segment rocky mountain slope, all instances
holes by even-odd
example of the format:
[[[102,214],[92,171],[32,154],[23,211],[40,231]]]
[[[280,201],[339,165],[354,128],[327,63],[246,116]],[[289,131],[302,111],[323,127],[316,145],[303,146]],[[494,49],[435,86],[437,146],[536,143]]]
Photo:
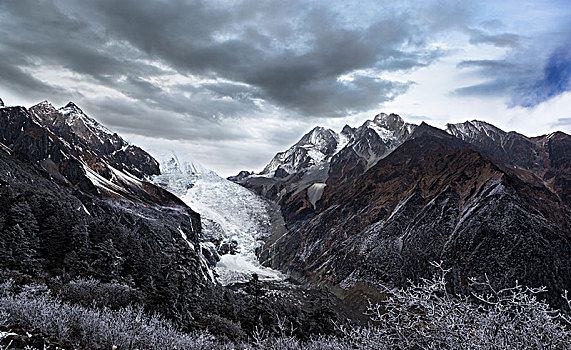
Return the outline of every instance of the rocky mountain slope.
[[[480,121],[467,122],[459,124],[448,124],[445,131],[469,143],[471,147],[494,162],[510,169],[524,181],[535,183],[539,186],[544,186],[559,196],[566,205],[571,205],[571,138],[566,133],[556,132],[547,135],[536,137],[527,137],[515,132],[505,132],[487,123]]]
[[[159,172],[158,164],[149,154],[134,146],[129,145],[117,135],[109,132],[71,103],[59,110],[45,102],[28,109],[21,107],[0,107],[0,241],[0,272],[4,278],[35,279],[45,280],[55,277],[92,276],[100,280],[128,283],[142,292],[150,307],[165,308],[168,314],[176,312],[174,300],[181,300],[180,292],[191,297],[213,284],[207,264],[200,253],[198,244],[201,227],[199,215],[174,195],[142,178]],[[180,306],[192,302],[192,298],[186,298]]]
[[[264,226],[265,217],[256,217],[266,208],[252,208],[252,202],[265,206],[265,202],[245,189],[209,173],[191,177],[200,167],[190,164],[165,163],[166,174],[159,176],[159,163],[143,150],[131,145],[99,124],[71,103],[59,110],[44,102],[31,108],[0,106],[0,282],[12,280],[18,292],[32,284],[30,298],[58,297],[73,303],[82,303],[104,312],[134,303],[151,313],[158,312],[186,330],[207,329],[221,339],[244,339],[262,325],[270,332],[276,332],[278,320],[286,320],[295,326],[295,335],[302,338],[318,333],[331,333],[340,308],[329,293],[266,280],[282,279],[281,274],[259,265],[254,259],[257,242],[255,230]],[[242,234],[251,239],[241,241],[244,254],[228,254],[228,262],[242,258],[255,270],[226,268],[231,282],[240,282],[225,288],[216,280],[217,261],[212,259],[217,249],[209,249],[209,236]],[[161,186],[177,191],[189,203],[200,204],[199,209],[206,209],[206,232],[202,232],[201,217],[178,197]],[[239,231],[225,230],[217,221],[221,222]],[[261,274],[255,280],[251,275],[252,271]],[[243,208],[236,208],[237,202],[244,201]]]
[[[70,146],[70,150],[74,155],[88,164],[91,168],[95,168],[98,173],[108,179],[112,176],[110,166],[134,176],[140,179],[146,176],[159,174],[159,164],[154,158],[137,146],[130,145],[117,134],[112,132],[87,115],[77,106],[72,101],[64,107],[57,109],[48,102],[44,101],[28,109],[30,113],[36,122],[64,140]]]
[[[232,179],[272,199],[280,205],[289,233],[268,240],[262,259],[272,267],[288,273],[307,284],[332,287],[341,297],[379,284],[402,285],[409,279],[417,280],[430,274],[430,262],[443,260],[446,266],[453,269],[451,285],[460,292],[466,288],[468,277],[487,275],[495,286],[512,285],[515,281],[532,286],[547,286],[550,291],[547,297],[552,303],[559,305],[561,291],[571,289],[571,211],[568,204],[570,137],[562,132],[535,138],[504,132],[483,122],[474,122],[448,127],[447,132],[422,124],[417,127],[405,124],[395,116],[379,115],[374,121],[386,121],[381,132],[365,124],[354,131],[347,127],[342,131],[351,136],[348,144],[320,164],[327,171],[318,179],[304,182],[308,175],[295,173],[279,180],[263,175],[243,174]],[[267,188],[278,185],[279,197]],[[381,137],[387,130],[390,136]]]

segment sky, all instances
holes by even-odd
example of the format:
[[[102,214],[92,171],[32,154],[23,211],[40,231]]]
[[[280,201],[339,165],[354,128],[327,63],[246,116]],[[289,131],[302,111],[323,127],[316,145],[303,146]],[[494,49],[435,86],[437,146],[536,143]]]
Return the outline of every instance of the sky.
[[[405,121],[418,124],[423,121],[437,127],[473,119],[484,120],[505,130],[535,136],[558,130],[571,133],[571,5],[568,0],[558,1],[362,1],[167,0],[0,0],[0,97],[8,105],[31,106],[46,99],[59,108],[72,100],[93,118],[153,154],[174,152],[180,157],[194,160],[226,177],[242,170],[261,170],[276,153],[286,149],[317,124],[339,131],[346,124],[357,127],[380,112],[400,114]]]

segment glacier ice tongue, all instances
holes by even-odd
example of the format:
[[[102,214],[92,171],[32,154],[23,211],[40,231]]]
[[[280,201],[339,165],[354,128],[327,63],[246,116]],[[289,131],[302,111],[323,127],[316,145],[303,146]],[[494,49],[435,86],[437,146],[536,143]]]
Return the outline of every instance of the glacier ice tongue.
[[[260,280],[282,280],[285,276],[278,271],[262,266],[258,261],[255,250],[263,244],[262,239],[270,235],[271,229],[269,206],[264,200],[245,188],[239,185],[218,176],[215,172],[207,170],[195,162],[188,164],[179,161],[177,156],[160,163],[164,174],[153,177],[153,181],[175,194],[194,210],[200,214],[202,219],[203,233],[205,240],[216,242],[228,242],[236,240],[238,248],[236,254],[225,254],[220,256],[220,260],[215,268],[220,284],[225,285],[250,280],[253,273],[257,273]]]

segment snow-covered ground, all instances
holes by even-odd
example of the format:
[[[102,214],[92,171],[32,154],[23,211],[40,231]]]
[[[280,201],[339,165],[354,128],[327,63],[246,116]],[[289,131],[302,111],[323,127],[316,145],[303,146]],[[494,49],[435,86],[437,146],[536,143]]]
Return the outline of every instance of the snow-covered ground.
[[[225,179],[193,162],[180,162],[176,156],[161,162],[162,175],[153,178],[154,182],[165,187],[180,198],[195,211],[201,214],[203,234],[206,240],[213,241],[228,242],[235,241],[238,245],[236,254],[226,254],[222,256],[215,269],[220,283],[225,285],[237,282],[244,282],[250,280],[253,273],[258,274],[260,280],[280,280],[284,277],[280,272],[263,266],[257,260],[255,250],[262,244],[261,239],[269,235],[271,227],[269,209],[266,202],[245,188]]]

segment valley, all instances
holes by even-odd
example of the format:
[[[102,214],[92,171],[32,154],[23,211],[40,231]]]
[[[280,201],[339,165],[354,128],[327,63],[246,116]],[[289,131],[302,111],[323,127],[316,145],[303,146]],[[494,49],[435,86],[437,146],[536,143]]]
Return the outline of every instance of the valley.
[[[100,312],[100,307],[120,308],[129,305],[160,314],[165,325],[172,321],[178,328],[213,332],[216,342],[253,339],[264,326],[266,340],[284,334],[287,323],[291,345],[318,335],[339,337],[342,327],[367,327],[376,303],[387,303],[387,295],[399,296],[442,271],[443,292],[460,300],[478,285],[473,278],[486,278],[485,288],[510,290],[515,280],[532,289],[521,291],[521,298],[541,287],[537,307],[567,312],[568,301],[560,295],[571,287],[571,247],[569,195],[571,137],[561,132],[534,138],[506,132],[479,120],[450,126],[446,130],[407,123],[398,115],[381,113],[358,127],[345,126],[340,133],[321,127],[314,128],[289,149],[276,155],[260,173],[243,172],[225,179],[191,159],[189,155],[165,154],[155,157],[99,124],[71,102],[58,110],[46,101],[29,108],[0,106],[0,123],[1,259],[0,272],[6,282],[3,303],[13,311],[36,300],[21,290],[35,282],[49,299],[49,308],[61,301],[68,307],[96,307],[82,312]],[[100,306],[86,306],[86,300],[100,300]],[[391,314],[377,313],[375,320],[382,321]],[[332,345],[343,340],[318,340]]]
[[[264,200],[245,188],[218,176],[215,172],[190,163],[180,163],[178,155],[161,162],[162,174],[152,178],[153,182],[175,194],[201,215],[202,232],[200,245],[202,251],[207,251],[217,276],[216,280],[224,286],[235,283],[243,283],[249,281],[254,273],[258,276],[261,281],[279,281],[285,277],[280,272],[261,265],[256,254],[263,244],[264,240],[271,235],[271,206]],[[233,250],[222,255],[222,249]]]

